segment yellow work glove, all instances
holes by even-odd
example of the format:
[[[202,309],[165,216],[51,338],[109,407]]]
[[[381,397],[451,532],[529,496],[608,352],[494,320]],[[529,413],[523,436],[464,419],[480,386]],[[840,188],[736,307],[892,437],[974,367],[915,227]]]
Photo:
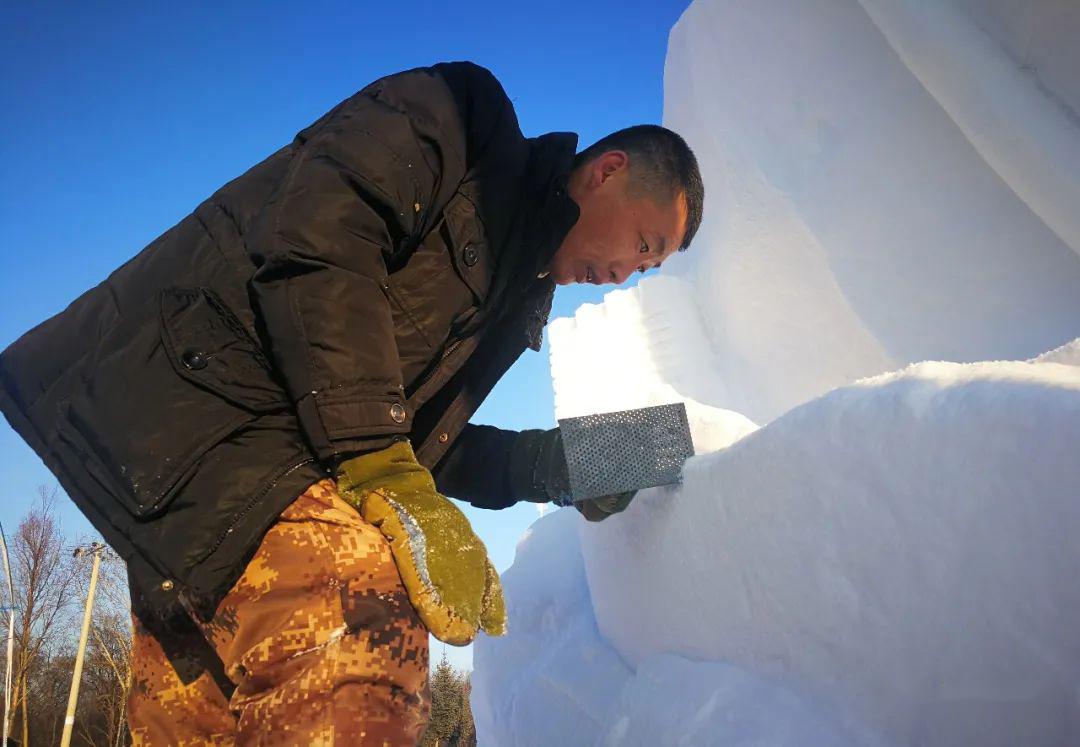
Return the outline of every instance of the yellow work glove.
[[[473,531],[467,518],[450,500],[438,493],[430,472],[418,463],[408,441],[398,441],[386,449],[345,460],[336,469],[338,489],[343,498],[355,507],[364,519],[378,528],[387,539],[410,600],[424,625],[439,640],[455,645],[466,645],[475,638],[479,629],[493,636],[505,634],[506,612],[500,581],[483,544]]]

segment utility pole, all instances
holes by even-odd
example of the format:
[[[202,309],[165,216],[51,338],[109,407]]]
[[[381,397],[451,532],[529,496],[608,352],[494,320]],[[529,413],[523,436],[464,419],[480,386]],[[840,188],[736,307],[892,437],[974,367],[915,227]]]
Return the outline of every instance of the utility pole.
[[[10,723],[10,704],[13,663],[14,621],[14,594],[6,536],[0,523],[0,546],[2,550],[3,564],[7,581],[8,595],[8,619],[5,674],[4,681],[4,695],[3,734],[3,747],[6,747],[8,743]]]
[[[61,747],[69,747],[72,738],[78,694],[83,664],[85,650],[87,643],[92,614],[93,603],[101,559],[105,546],[101,543],[94,542],[87,548],[80,547],[76,548],[74,553],[75,557],[89,553],[93,555],[93,564],[81,632],[79,645],[75,662],[61,742]]]

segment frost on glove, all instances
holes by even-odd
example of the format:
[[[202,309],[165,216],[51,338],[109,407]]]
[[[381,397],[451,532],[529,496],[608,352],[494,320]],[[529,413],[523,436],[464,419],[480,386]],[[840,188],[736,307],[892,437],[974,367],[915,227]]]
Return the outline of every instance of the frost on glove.
[[[378,528],[387,539],[410,600],[423,623],[437,639],[455,645],[466,645],[474,639],[480,629],[493,636],[505,634],[506,612],[500,581],[482,542],[475,534],[466,516],[448,499],[437,492],[434,481],[428,470],[418,463],[408,441],[399,441],[382,450],[347,459],[335,471],[341,496],[355,507],[364,519]]]

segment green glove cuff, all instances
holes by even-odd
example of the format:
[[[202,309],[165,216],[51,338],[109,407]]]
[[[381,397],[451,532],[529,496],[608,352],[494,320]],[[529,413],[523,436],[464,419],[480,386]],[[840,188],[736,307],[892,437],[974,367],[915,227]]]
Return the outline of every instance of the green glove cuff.
[[[339,490],[343,492],[358,493],[385,486],[390,479],[398,490],[407,490],[436,492],[435,483],[429,471],[418,463],[410,443],[406,439],[394,443],[384,449],[350,458],[337,465],[336,476]]]

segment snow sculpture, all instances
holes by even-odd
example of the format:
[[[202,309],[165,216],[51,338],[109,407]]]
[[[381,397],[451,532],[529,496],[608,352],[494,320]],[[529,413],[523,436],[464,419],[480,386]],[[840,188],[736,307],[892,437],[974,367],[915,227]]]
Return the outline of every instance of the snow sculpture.
[[[563,509],[536,522],[505,577],[512,633],[475,645],[474,709],[483,744],[1063,745],[1080,743],[1080,541],[1080,61],[1080,10],[1049,0],[1020,4],[973,0],[921,3],[910,0],[695,0],[671,33],[665,76],[665,123],[684,134],[699,156],[708,191],[705,222],[692,250],[652,278],[551,325],[552,371],[558,417],[685,400],[697,449],[679,487],[643,491],[625,513],[595,526]]]

